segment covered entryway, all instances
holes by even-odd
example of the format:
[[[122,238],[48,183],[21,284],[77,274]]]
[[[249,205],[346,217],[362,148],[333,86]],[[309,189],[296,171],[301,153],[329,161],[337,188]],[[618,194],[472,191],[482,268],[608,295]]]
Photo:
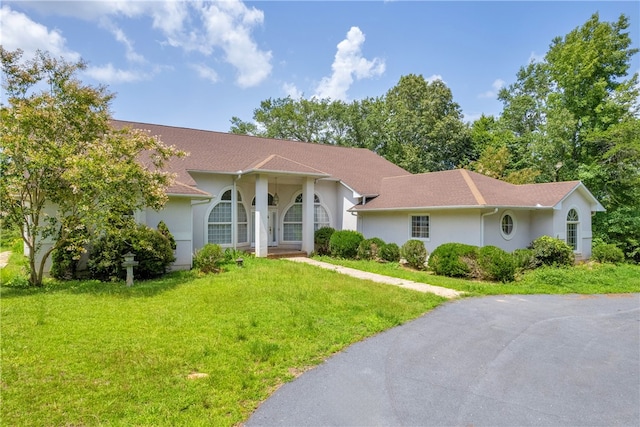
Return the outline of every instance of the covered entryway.
[[[267,226],[267,247],[278,247],[278,212],[277,208],[268,207]],[[251,216],[251,247],[255,247],[255,209],[252,209]]]

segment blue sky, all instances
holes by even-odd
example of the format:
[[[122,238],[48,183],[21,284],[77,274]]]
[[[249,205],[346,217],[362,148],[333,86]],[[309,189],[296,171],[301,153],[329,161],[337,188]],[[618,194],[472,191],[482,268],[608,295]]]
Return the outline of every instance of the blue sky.
[[[228,131],[232,115],[248,121],[262,99],[282,97],[319,96],[347,101],[383,95],[405,74],[421,74],[428,79],[440,78],[446,83],[469,122],[483,114],[499,114],[502,106],[495,96],[498,89],[514,82],[518,68],[543,57],[554,37],[562,36],[585,22],[596,11],[602,21],[614,21],[623,13],[630,18],[633,47],[640,47],[640,8],[637,1],[506,2],[422,1],[265,1],[245,2],[228,0],[223,2],[99,1],[3,1],[0,11],[0,40],[6,49],[22,48],[28,57],[39,48],[70,60],[85,59],[90,66],[81,77],[86,83],[107,85],[117,95],[112,105],[113,116],[118,119],[222,131]],[[634,55],[630,73],[640,71],[639,54]]]

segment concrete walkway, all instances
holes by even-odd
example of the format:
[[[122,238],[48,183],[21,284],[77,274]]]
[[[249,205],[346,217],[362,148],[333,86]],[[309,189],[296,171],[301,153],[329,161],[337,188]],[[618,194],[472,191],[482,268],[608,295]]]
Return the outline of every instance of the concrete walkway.
[[[284,258],[290,261],[297,262],[302,262],[322,268],[333,270],[339,273],[362,279],[401,287],[425,293],[432,293],[450,299],[459,297],[464,293],[450,289],[399,278],[396,278],[349,268],[302,257],[295,258]]]
[[[11,255],[11,251],[7,251],[3,252],[0,252],[0,268],[4,268],[7,264],[10,256]]]

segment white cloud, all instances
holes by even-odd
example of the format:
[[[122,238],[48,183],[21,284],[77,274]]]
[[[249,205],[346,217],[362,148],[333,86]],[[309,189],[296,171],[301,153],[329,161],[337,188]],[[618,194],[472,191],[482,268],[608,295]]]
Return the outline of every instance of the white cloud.
[[[213,83],[219,82],[219,77],[216,71],[208,66],[201,64],[190,64],[190,67],[196,71],[199,77],[200,77]]]
[[[426,77],[426,82],[430,84],[436,81],[440,81],[444,83],[446,83],[443,79],[441,75],[435,75],[435,74],[431,76],[427,78]]]
[[[535,52],[531,52],[530,57],[529,55],[528,63],[537,62],[543,62],[545,57],[545,55],[536,54]]]
[[[295,100],[302,98],[303,94],[293,83],[284,83],[282,87],[287,96],[288,96]]]
[[[383,74],[385,70],[385,62],[377,57],[370,61],[366,59],[362,56],[361,47],[365,40],[365,36],[358,27],[352,27],[347,34],[347,37],[337,45],[337,50],[332,67],[332,75],[321,80],[316,90],[315,96],[321,98],[330,98],[336,100],[346,100],[347,96],[347,92],[354,80],[354,76],[358,79],[368,78]]]
[[[89,66],[83,73],[97,81],[108,84],[119,83],[128,83],[148,79],[150,75],[143,72],[119,69],[114,67],[111,63],[104,66]]]
[[[125,46],[126,52],[126,57],[128,61],[138,63],[145,63],[146,61],[144,57],[136,52],[134,48],[133,43],[126,35],[123,30],[106,17],[101,20],[101,25],[113,34],[117,41],[121,43]]]
[[[62,57],[69,61],[75,62],[81,59],[80,54],[70,49],[66,45],[66,40],[61,33],[56,30],[49,31],[45,26],[34,21],[22,13],[14,11],[5,5],[0,8],[0,42],[6,50],[22,49],[24,53],[23,59],[31,59],[37,50],[48,51],[53,57]]]
[[[496,98],[498,93],[503,86],[504,88],[505,82],[501,79],[496,79],[492,84],[492,90],[487,91],[478,95],[479,98]]]

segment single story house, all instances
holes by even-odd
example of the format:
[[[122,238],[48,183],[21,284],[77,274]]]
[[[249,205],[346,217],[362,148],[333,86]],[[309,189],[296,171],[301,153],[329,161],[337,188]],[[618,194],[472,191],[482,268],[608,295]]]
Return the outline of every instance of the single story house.
[[[341,147],[133,122],[113,121],[115,127],[127,126],[147,130],[165,143],[187,152],[189,156],[169,161],[168,170],[176,174],[176,181],[168,190],[169,201],[161,211],[148,210],[135,214],[138,221],[154,228],[163,219],[177,242],[175,268],[191,268],[192,253],[208,243],[250,251],[263,258],[276,248],[302,251],[308,254],[314,250],[314,231],[323,226],[360,231],[366,237],[376,237],[401,245],[410,239],[421,239],[430,252],[445,242],[460,242],[479,246],[494,245],[508,251],[526,247],[538,236],[548,235],[565,240],[574,250],[578,259],[588,259],[591,253],[591,215],[605,209],[580,181],[515,185],[462,169],[414,175],[366,149]]]

